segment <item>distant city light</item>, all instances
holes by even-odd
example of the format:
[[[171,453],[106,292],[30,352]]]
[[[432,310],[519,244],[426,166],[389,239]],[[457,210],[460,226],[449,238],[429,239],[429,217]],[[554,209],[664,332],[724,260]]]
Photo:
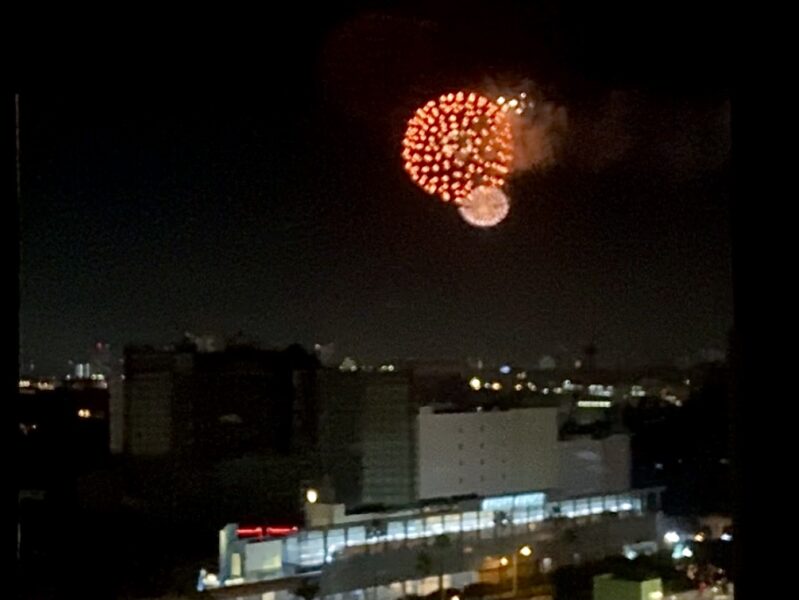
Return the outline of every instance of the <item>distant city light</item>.
[[[612,401],[590,400],[579,400],[576,405],[581,408],[610,408],[612,405]]]
[[[675,544],[679,542],[680,538],[679,534],[675,531],[668,531],[664,536],[664,542],[668,544]]]
[[[527,557],[531,556],[532,552],[532,548],[528,545],[524,545],[519,551],[522,556]]]
[[[339,367],[340,370],[346,372],[354,372],[358,370],[358,366],[355,360],[350,357],[345,357]]]
[[[502,365],[499,370],[502,374],[509,374],[511,371],[511,367],[508,365]]]
[[[504,556],[500,558],[500,565],[504,567],[508,565],[509,563],[509,561],[507,557]]]
[[[310,504],[315,504],[318,500],[319,497],[318,492],[316,489],[311,488],[306,491],[306,501]]]
[[[499,382],[493,382],[491,386],[491,387],[494,391],[498,391],[502,389],[502,384]]]
[[[477,391],[482,387],[482,383],[480,379],[476,377],[474,377],[469,380],[469,386],[470,386],[472,390]]]
[[[88,409],[79,409],[78,412],[78,416],[81,418],[90,418],[91,416],[91,411]]]
[[[524,388],[523,384],[519,383],[515,384],[514,388],[516,391],[520,391]]]
[[[686,547],[682,550],[682,557],[686,558],[690,558],[694,555],[692,550],[690,548]]]
[[[593,396],[608,397],[612,397],[614,393],[614,387],[611,385],[606,386],[598,384],[591,384],[588,388],[589,394]]]
[[[732,541],[733,538],[731,534],[727,532],[724,532],[720,537],[720,539],[723,541]]]

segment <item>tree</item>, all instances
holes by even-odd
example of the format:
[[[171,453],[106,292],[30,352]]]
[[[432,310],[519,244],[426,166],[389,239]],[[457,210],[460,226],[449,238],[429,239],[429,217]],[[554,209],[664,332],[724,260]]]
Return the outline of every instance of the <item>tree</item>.
[[[438,560],[435,562],[433,556],[426,550],[420,551],[417,555],[416,569],[424,577],[429,576],[433,571],[434,564],[437,562],[438,566],[438,582],[441,600],[446,600],[446,590],[443,585],[444,567],[444,555],[446,551],[451,545],[451,539],[445,534],[441,534],[434,539],[433,546]]]
[[[297,586],[293,591],[294,595],[305,600],[313,600],[319,592],[319,584],[305,580]]]

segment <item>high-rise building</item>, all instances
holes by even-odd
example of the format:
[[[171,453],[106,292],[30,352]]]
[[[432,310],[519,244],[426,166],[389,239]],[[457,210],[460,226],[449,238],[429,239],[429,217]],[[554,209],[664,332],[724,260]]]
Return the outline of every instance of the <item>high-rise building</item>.
[[[415,420],[417,411],[411,388],[410,374],[405,371],[376,373],[350,372],[329,369],[319,372],[318,384],[319,418],[319,452],[321,472],[327,475],[335,491],[335,501],[351,506],[372,504],[399,505],[414,501],[416,496],[415,466],[416,438]]]
[[[294,374],[315,369],[315,359],[296,346],[283,351],[262,350],[251,347],[230,347],[223,351],[201,352],[194,343],[163,349],[128,347],[125,352],[124,398],[125,402],[124,444],[127,454],[140,456],[189,455],[194,457],[220,458],[267,450],[286,452],[291,448],[296,399],[309,397],[296,389],[306,380]]]
[[[98,341],[92,346],[89,357],[89,363],[90,374],[101,375],[106,379],[110,378],[115,369],[110,345],[106,342]]]

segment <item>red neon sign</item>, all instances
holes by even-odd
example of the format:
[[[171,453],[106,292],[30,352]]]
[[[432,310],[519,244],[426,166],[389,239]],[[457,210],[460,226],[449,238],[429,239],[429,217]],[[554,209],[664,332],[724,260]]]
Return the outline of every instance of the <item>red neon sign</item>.
[[[236,529],[236,535],[240,538],[253,538],[274,537],[280,537],[287,536],[298,531],[299,530],[297,526],[268,526],[264,527],[259,526],[255,527],[240,527]]]
[[[298,531],[298,526],[274,526],[272,527],[265,527],[266,535],[271,536],[285,536]]]

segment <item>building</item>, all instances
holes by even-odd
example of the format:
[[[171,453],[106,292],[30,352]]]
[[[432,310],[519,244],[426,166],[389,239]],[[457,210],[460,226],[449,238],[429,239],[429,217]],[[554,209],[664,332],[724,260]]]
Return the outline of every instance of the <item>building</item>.
[[[128,455],[151,457],[177,455],[211,459],[239,456],[247,452],[270,451],[287,452],[291,449],[296,397],[300,396],[294,386],[303,379],[295,377],[295,372],[315,370],[316,360],[298,347],[291,347],[283,351],[263,350],[251,347],[230,347],[223,351],[201,352],[193,342],[157,350],[150,347],[129,347],[125,349],[124,410],[124,449]]]
[[[329,481],[334,498],[327,498],[351,507],[376,504],[387,506],[406,504],[416,499],[416,441],[415,420],[417,409],[413,399],[410,378],[407,372],[385,372],[379,373],[349,372],[327,369],[318,374],[319,448],[320,475]]]
[[[102,375],[106,379],[110,379],[116,369],[114,363],[110,345],[106,342],[98,341],[93,346],[89,355],[89,366],[90,374]]]
[[[589,436],[580,436],[564,439],[558,442],[558,492],[565,497],[583,495],[610,493],[630,489],[632,468],[631,461],[630,438],[629,434],[614,434],[597,440]]]
[[[435,562],[446,588],[496,580],[499,565],[509,565],[508,556],[520,553],[513,561],[527,572],[545,571],[582,560],[596,560],[620,553],[625,545],[638,540],[654,540],[657,534],[655,510],[648,509],[647,496],[659,496],[660,490],[629,490],[623,493],[549,501],[544,493],[533,492],[410,505],[401,509],[347,514],[343,505],[311,506],[305,528],[231,522],[219,532],[219,563],[217,572],[202,579],[214,598],[214,588],[247,600],[261,598],[264,592],[274,592],[276,600],[288,600],[299,583],[309,580],[319,585],[319,595],[334,600],[355,600],[368,587],[379,600],[397,600],[410,594],[427,595],[438,589],[438,576],[418,572],[419,555],[435,551]],[[433,543],[444,538],[446,543]]]
[[[593,600],[663,600],[662,581],[658,578],[638,581],[616,578],[609,574],[605,574],[593,578]]]
[[[419,446],[418,461],[419,499],[450,497],[469,495],[487,496],[533,490],[554,490],[558,484],[558,436],[556,408],[539,408],[462,412],[437,412],[431,407],[423,407],[418,416]]]
[[[412,371],[400,369],[367,372],[357,369],[326,369],[318,372],[316,394],[318,411],[318,473],[308,482],[304,524],[249,521],[229,524],[220,533],[219,572],[201,579],[211,592],[234,587],[237,597],[254,598],[271,591],[276,599],[288,598],[299,583],[311,577],[320,587],[320,594],[342,600],[355,600],[360,590],[371,587],[379,600],[429,594],[438,587],[438,578],[418,573],[419,552],[429,552],[443,536],[447,541],[436,560],[446,587],[493,581],[522,547],[521,559],[541,570],[622,553],[625,547],[638,543],[657,544],[660,489],[629,489],[629,441],[626,436],[560,440],[557,405],[484,409],[437,403],[420,406],[424,399],[414,388]]]
[[[84,472],[105,462],[109,453],[109,397],[106,382],[99,379],[60,381],[23,378],[19,382],[19,393],[17,399],[19,458],[24,486],[47,486],[51,479],[58,479],[69,474]]]
[[[124,413],[125,409],[124,394],[124,380],[122,375],[118,373],[112,373],[107,380],[109,395],[109,424],[110,428],[109,437],[109,441],[110,449],[113,454],[121,454],[124,450]]]
[[[497,405],[428,404],[415,387],[412,372],[344,372],[331,369],[318,373],[318,470],[308,483],[321,490],[324,501],[342,503],[349,509],[369,505],[400,506],[422,500],[478,495],[483,496],[538,490],[564,497],[630,489],[630,438],[622,433],[598,439],[578,435],[559,440],[562,414],[553,402],[530,405],[509,404],[505,409]]]

